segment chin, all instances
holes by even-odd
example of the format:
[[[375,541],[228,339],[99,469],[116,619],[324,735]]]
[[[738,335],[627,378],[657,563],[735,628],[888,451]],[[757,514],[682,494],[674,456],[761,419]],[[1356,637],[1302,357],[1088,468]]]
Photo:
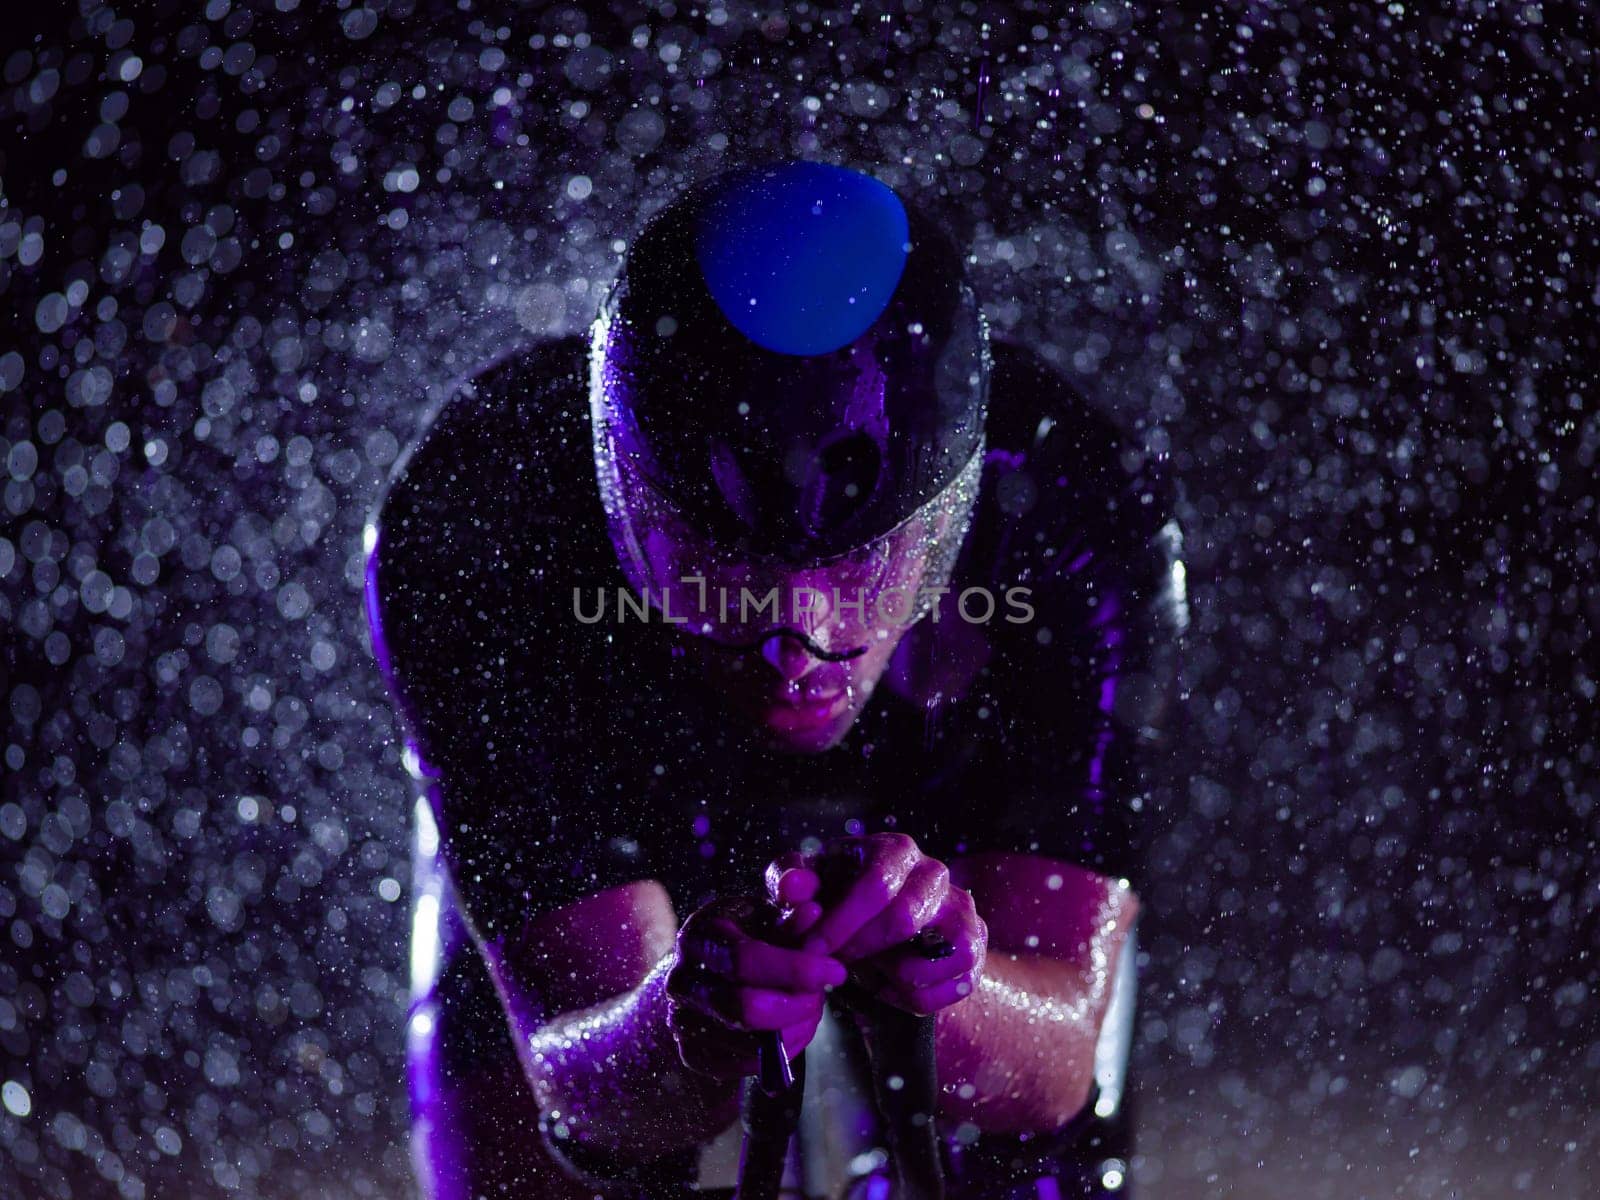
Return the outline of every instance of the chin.
[[[830,750],[843,739],[843,732],[818,736],[811,735],[781,734],[768,732],[766,736],[769,746],[778,752],[799,756],[817,755]]]
[[[845,738],[858,715],[854,708],[847,708],[843,713],[829,721],[816,723],[797,720],[788,713],[770,712],[756,718],[765,741],[775,750],[794,754],[819,754],[832,748]]]

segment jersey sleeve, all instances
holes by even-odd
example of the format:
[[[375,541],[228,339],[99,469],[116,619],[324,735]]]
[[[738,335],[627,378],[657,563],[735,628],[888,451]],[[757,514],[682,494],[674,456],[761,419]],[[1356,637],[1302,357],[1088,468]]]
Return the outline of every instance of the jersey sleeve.
[[[594,579],[582,555],[593,553],[598,496],[581,488],[590,456],[581,347],[569,341],[538,346],[480,376],[445,404],[398,470],[378,513],[367,566],[367,613],[376,657],[404,721],[408,764],[426,782],[442,854],[469,921],[482,938],[512,932],[528,917],[640,875],[606,843],[603,796],[574,764],[593,759],[581,747],[594,737],[595,716],[573,700],[569,683],[584,667],[583,627],[568,617],[573,581]]]
[[[1151,820],[1150,779],[1173,704],[1178,654],[1187,620],[1173,483],[1042,362],[1018,347],[996,346],[994,388],[1009,399],[992,417],[986,488],[992,489],[966,547],[968,575],[984,579],[1002,601],[990,635],[995,650],[968,720],[993,723],[981,769],[985,794],[1002,802],[984,806],[984,820],[966,823],[966,848],[1040,854],[1139,884]]]

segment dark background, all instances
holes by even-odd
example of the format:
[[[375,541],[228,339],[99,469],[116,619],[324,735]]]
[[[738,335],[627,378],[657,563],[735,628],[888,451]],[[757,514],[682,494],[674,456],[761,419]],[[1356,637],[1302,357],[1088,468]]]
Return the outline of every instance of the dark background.
[[[1229,5],[1197,14],[1151,4],[593,5],[259,1],[103,5],[76,0],[8,10],[0,24],[0,689],[0,1195],[25,1197],[404,1196],[407,1188],[401,1067],[411,791],[359,611],[363,525],[397,456],[455,380],[518,341],[581,330],[640,216],[718,165],[791,153],[871,168],[966,236],[993,329],[1036,346],[1183,482],[1192,642],[1144,922],[1142,1179],[1146,1196],[1482,1197],[1587,1194],[1600,1167],[1597,665],[1596,360],[1596,25],[1577,5]]]

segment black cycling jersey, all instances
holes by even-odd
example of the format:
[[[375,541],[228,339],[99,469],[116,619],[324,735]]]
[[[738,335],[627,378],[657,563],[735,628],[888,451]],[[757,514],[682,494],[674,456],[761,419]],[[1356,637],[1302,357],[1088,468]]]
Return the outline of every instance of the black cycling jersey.
[[[936,858],[996,849],[1059,858],[1139,886],[1146,797],[1144,744],[1159,736],[1184,609],[1170,484],[1054,373],[1021,347],[996,344],[981,491],[947,596],[908,635],[869,704],[839,746],[815,755],[778,754],[740,732],[677,652],[684,632],[617,603],[623,580],[605,525],[591,457],[586,344],[572,338],[527,349],[483,373],[444,407],[398,472],[382,507],[367,581],[375,649],[403,710],[423,772],[439,777],[432,793],[441,848],[460,906],[481,937],[513,931],[526,918],[619,883],[656,878],[667,888],[680,919],[717,892],[760,893],[763,865],[809,839],[896,828]]]

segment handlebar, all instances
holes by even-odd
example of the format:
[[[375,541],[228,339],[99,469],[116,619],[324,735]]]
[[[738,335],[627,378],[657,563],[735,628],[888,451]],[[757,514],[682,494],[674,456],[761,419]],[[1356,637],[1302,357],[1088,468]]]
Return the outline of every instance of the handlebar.
[[[943,1200],[945,1192],[935,1121],[938,1097],[935,1017],[918,1015],[880,1001],[850,980],[829,998],[853,1018],[866,1046],[871,1066],[873,1097],[887,1141],[893,1181],[892,1200]],[[740,1111],[744,1133],[736,1200],[777,1200],[790,1141],[798,1125],[804,1090],[804,1053],[790,1061],[777,1031],[762,1042],[759,1073],[745,1080]],[[926,930],[911,942],[929,959],[948,957],[954,948],[939,934]]]

